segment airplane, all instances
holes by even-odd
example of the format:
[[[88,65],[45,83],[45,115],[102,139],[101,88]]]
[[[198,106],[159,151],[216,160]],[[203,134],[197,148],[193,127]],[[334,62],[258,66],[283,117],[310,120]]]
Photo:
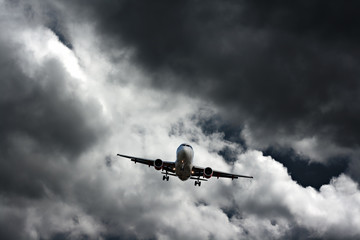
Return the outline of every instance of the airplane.
[[[252,176],[248,176],[229,173],[221,172],[208,167],[205,168],[194,166],[193,163],[194,152],[192,146],[186,143],[182,143],[177,149],[176,154],[176,161],[174,162],[164,161],[160,159],[153,160],[149,159],[134,157],[121,154],[116,154],[118,156],[131,159],[135,164],[138,163],[144,164],[149,166],[153,166],[157,170],[161,170],[164,175],[163,180],[169,181],[169,176],[177,176],[180,180],[185,181],[189,179],[195,179],[195,186],[201,186],[201,181],[206,181],[212,177],[225,178],[238,179],[239,177],[244,178],[253,178]]]

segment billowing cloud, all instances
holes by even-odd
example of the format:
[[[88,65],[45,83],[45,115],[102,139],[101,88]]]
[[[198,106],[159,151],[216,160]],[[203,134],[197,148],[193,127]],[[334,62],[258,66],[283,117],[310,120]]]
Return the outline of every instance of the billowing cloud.
[[[126,46],[134,49],[134,59],[154,77],[149,79],[154,87],[185,91],[191,95],[197,95],[212,102],[221,108],[225,119],[234,123],[247,126],[254,139],[252,147],[264,149],[270,146],[278,145],[296,150],[303,141],[314,140],[318,142],[307,151],[315,154],[300,153],[312,160],[326,163],[328,159],[348,157],[356,161],[359,141],[359,113],[358,100],[359,52],[356,44],[359,37],[357,27],[358,19],[355,11],[358,3],[339,3],[335,1],[319,1],[312,3],[279,1],[273,4],[262,1],[211,1],[206,4],[196,1],[164,1],[150,2],[146,1],[96,2],[72,1],[68,4],[85,19],[93,21],[100,36],[110,51],[117,46]],[[353,178],[357,178],[356,171],[351,170]]]
[[[334,122],[324,123],[309,113],[315,110],[305,104],[318,99],[312,89],[308,94],[309,99],[298,99],[302,90],[310,88],[310,80],[305,79],[296,91],[284,82],[288,75],[287,70],[294,68],[294,77],[299,77],[299,65],[284,64],[284,72],[279,74],[276,61],[268,66],[269,59],[276,50],[274,30],[292,35],[293,26],[275,24],[283,15],[263,15],[267,19],[274,19],[266,29],[260,17],[251,13],[258,8],[246,2],[239,4],[214,2],[206,6],[191,2],[178,2],[173,5],[123,2],[115,4],[106,1],[75,5],[56,2],[21,1],[15,2],[2,1],[0,7],[0,53],[0,134],[0,239],[278,239],[359,239],[360,194],[358,184],[345,172],[314,189],[297,183],[284,165],[253,147],[267,145],[272,133],[277,144],[284,146],[287,138],[295,154],[310,157],[356,154],[356,132],[344,139],[336,139],[352,125],[333,133],[326,132],[329,126],[338,127]],[[254,180],[211,180],[195,188],[192,181],[182,182],[175,177],[164,183],[160,174],[153,169],[115,157],[116,153],[174,161],[176,147],[183,142],[190,142],[195,150],[195,164],[253,176]],[[284,93],[289,102],[298,100],[301,108],[297,116],[284,106],[277,93]],[[329,136],[334,153],[315,151],[311,145],[321,146],[323,136]],[[308,38],[306,30],[304,41],[320,46],[320,37]],[[278,54],[280,64],[291,57],[286,50]],[[357,89],[346,86],[353,80],[345,80],[345,86],[339,85],[339,92]],[[315,84],[320,96],[331,88],[324,84],[324,91]],[[253,16],[256,21],[249,23],[239,16]],[[220,116],[230,109],[228,123]],[[259,81],[271,72],[271,82]],[[259,133],[264,133],[264,143],[256,140]],[[342,97],[334,106],[343,109]],[[280,124],[283,130],[277,133],[271,132]],[[312,62],[304,61],[307,74]],[[264,52],[260,66],[254,62]],[[275,8],[296,11],[286,5]],[[308,135],[312,127],[316,130],[313,138]],[[246,53],[253,53],[248,60],[242,56]],[[240,113],[244,114],[237,124],[235,120]],[[164,15],[153,15],[159,8]],[[282,121],[268,129],[278,118]],[[339,84],[335,77],[331,84]],[[276,90],[284,83],[285,89]],[[319,122],[323,128],[314,128]],[[233,24],[238,19],[242,25]],[[278,110],[275,103],[281,103]]]

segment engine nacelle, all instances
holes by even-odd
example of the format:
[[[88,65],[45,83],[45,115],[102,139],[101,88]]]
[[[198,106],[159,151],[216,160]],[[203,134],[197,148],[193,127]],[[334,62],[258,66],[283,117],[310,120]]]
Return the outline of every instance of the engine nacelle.
[[[160,159],[156,159],[154,162],[154,168],[157,170],[161,170],[163,166],[163,161]]]
[[[213,172],[212,168],[208,167],[204,169],[203,177],[204,176],[206,178],[211,178],[213,174]]]

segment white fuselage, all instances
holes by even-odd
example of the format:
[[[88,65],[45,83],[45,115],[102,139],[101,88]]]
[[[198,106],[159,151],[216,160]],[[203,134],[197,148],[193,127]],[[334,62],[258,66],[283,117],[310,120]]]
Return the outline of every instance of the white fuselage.
[[[187,144],[181,144],[177,149],[176,153],[175,170],[176,175],[183,181],[184,181],[190,178],[192,169],[192,165],[194,154],[193,150],[191,146]]]

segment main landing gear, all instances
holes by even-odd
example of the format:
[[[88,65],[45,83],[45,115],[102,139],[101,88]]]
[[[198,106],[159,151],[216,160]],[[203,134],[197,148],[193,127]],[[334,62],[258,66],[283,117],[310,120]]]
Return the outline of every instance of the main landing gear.
[[[196,187],[198,185],[200,188],[201,184],[200,177],[199,175],[198,177],[194,184]],[[195,177],[195,179],[196,179],[196,178]]]
[[[164,180],[169,181],[168,171],[166,169],[165,174],[163,171],[162,174],[164,174],[163,179],[163,181],[166,181]]]

